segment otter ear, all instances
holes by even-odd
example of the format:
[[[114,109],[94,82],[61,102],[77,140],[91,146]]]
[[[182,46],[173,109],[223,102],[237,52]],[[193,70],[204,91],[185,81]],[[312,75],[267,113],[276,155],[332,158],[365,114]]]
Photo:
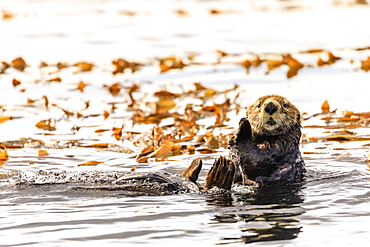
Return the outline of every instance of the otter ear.
[[[301,115],[299,114],[297,114],[297,121],[300,122],[301,122]]]

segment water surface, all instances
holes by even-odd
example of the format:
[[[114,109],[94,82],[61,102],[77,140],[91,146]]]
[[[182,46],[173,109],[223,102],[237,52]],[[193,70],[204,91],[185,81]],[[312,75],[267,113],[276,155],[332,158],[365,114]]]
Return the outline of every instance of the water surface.
[[[0,77],[0,114],[15,118],[0,124],[0,142],[7,147],[9,158],[0,164],[0,246],[73,246],[84,244],[93,246],[128,245],[167,246],[182,244],[242,246],[332,246],[356,244],[362,246],[369,242],[369,186],[370,178],[367,156],[370,144],[368,114],[356,119],[341,120],[344,111],[369,112],[368,73],[361,69],[361,62],[369,56],[370,32],[366,26],[369,7],[342,1],[135,1],[26,1],[1,1],[0,9],[14,14],[13,18],[1,20],[0,61],[9,63],[16,57],[22,56],[29,66],[22,72],[10,67]],[[170,112],[184,116],[186,104],[193,103],[195,111],[233,99],[224,126],[214,128],[215,115],[204,113],[197,123],[201,126],[197,136],[211,132],[218,138],[232,136],[240,118],[245,115],[245,108],[260,96],[273,93],[285,95],[304,113],[301,148],[308,172],[303,183],[250,187],[235,187],[233,191],[191,192],[159,195],[146,190],[132,191],[130,186],[119,182],[123,173],[165,172],[178,176],[196,156],[203,158],[204,166],[198,181],[202,183],[214,160],[221,155],[228,156],[226,146],[213,147],[214,153],[205,154],[199,148],[211,148],[195,139],[180,145],[194,144],[197,148],[194,154],[183,149],[179,155],[149,159],[149,163],[137,163],[140,141],[153,136],[155,124],[135,124],[131,118],[138,109],[151,114],[157,101],[154,92],[165,90],[181,95],[174,99],[176,106]],[[287,65],[268,72],[266,64],[250,69],[249,75],[239,63],[248,58],[278,59],[287,52],[306,65],[291,79],[286,78]],[[128,70],[121,74],[113,75],[112,61],[118,58],[142,63],[140,71],[133,73]],[[175,57],[192,65],[159,73],[159,58]],[[316,66],[318,58],[327,59],[327,50],[342,58],[337,63],[321,67]],[[216,92],[216,96],[207,98],[204,91],[197,94],[184,93],[195,89],[195,81]],[[158,124],[167,135],[175,133],[173,116]],[[40,130],[34,124],[47,119],[55,120],[56,130]],[[82,72],[71,65],[81,61],[93,62],[94,70]],[[321,105],[327,99],[334,113],[308,117],[321,112]],[[133,111],[128,91],[135,83],[140,89],[132,94],[138,103]],[[114,97],[107,88],[116,82],[122,91]],[[118,141],[113,135],[113,128],[122,128],[123,135]],[[352,141],[327,139],[336,135],[348,135]],[[87,84],[83,93],[76,89],[80,80]],[[85,147],[96,143],[110,143],[104,148]],[[69,68],[57,69],[57,62],[67,63]],[[94,166],[80,165],[87,161],[102,162]],[[301,53],[310,49],[324,49],[318,53]],[[221,60],[216,50],[228,52]],[[38,156],[39,149],[48,151],[48,155]],[[21,80],[21,84],[14,87],[13,79]],[[45,62],[50,66],[39,68],[40,61]],[[105,119],[103,111],[110,112],[109,117]],[[195,60],[191,61],[188,55],[195,55]],[[50,80],[58,76],[61,82]],[[212,14],[213,9],[222,13]]]

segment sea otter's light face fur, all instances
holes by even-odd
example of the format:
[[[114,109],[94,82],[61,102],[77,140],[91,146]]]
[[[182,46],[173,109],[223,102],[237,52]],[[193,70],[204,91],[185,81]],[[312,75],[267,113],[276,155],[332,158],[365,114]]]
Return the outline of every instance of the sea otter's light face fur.
[[[298,109],[290,102],[285,98],[281,96],[277,95],[268,95],[260,98],[252,105],[248,107],[247,114],[248,119],[251,125],[252,132],[258,135],[278,135],[286,133],[293,129],[293,126],[300,125],[301,117]]]

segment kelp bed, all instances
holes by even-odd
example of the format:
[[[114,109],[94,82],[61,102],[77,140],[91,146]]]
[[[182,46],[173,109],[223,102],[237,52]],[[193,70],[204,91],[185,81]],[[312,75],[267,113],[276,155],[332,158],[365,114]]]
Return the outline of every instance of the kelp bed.
[[[3,168],[7,169],[21,161],[15,161],[17,154],[26,148],[30,160],[23,161],[22,166],[35,167],[39,163],[47,162],[50,151],[55,154],[62,149],[64,154],[59,158],[59,164],[74,157],[83,149],[92,149],[96,152],[115,152],[127,154],[131,167],[124,166],[132,171],[141,170],[142,164],[163,161],[171,157],[184,155],[186,161],[202,154],[216,154],[225,152],[229,140],[237,126],[238,117],[244,116],[247,105],[243,95],[248,89],[248,85],[206,86],[200,82],[189,81],[185,84],[155,83],[133,79],[123,79],[118,75],[132,77],[148,71],[160,74],[175,73],[179,76],[188,68],[213,67],[215,71],[227,68],[223,73],[239,68],[244,68],[246,77],[251,73],[264,73],[267,78],[274,71],[285,72],[288,79],[299,75],[299,71],[320,70],[320,68],[334,66],[338,63],[354,70],[361,70],[366,72],[370,70],[370,57],[364,60],[348,60],[323,49],[313,49],[299,52],[294,55],[288,54],[231,54],[218,50],[214,52],[214,61],[204,62],[197,58],[203,54],[186,54],[176,57],[167,57],[144,61],[128,61],[121,58],[113,60],[110,65],[100,65],[84,61],[74,63],[58,62],[52,65],[42,61],[39,65],[28,64],[21,56],[11,61],[2,61],[1,74],[1,84],[7,88],[12,87],[12,100],[20,103],[8,104],[2,99],[0,122],[6,137],[2,136],[0,157]],[[341,112],[330,108],[328,101],[321,104],[321,112],[303,113],[303,143],[348,142],[361,142],[365,148],[370,138],[367,134],[356,133],[356,129],[368,128],[370,112],[357,112],[348,110]],[[101,166],[107,161],[95,154],[96,159],[80,158],[78,162],[71,162],[72,166]],[[320,150],[304,151],[305,155],[325,153],[325,147],[315,147]],[[313,135],[307,129],[323,129],[323,134],[319,136]],[[368,47],[347,49],[354,53],[368,51]],[[300,62],[295,58],[300,56],[307,61],[317,61],[314,63]],[[101,81],[90,82],[89,79],[95,77],[105,78]],[[322,121],[319,125],[308,124],[314,119]],[[112,166],[121,166],[120,162]]]

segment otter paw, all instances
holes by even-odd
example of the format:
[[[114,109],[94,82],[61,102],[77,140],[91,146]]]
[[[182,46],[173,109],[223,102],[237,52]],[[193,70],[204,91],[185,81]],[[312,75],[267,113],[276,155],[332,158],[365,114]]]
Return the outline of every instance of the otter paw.
[[[222,189],[230,190],[233,182],[235,170],[235,166],[233,162],[225,157],[222,156],[216,160],[213,165],[211,169],[207,174],[205,188],[208,189],[215,187],[224,188]]]
[[[198,178],[200,172],[202,167],[202,160],[199,158],[195,158],[190,165],[185,169],[181,175],[182,177],[187,178],[192,182],[195,183]]]
[[[252,132],[250,123],[246,118],[242,118],[239,123],[239,128],[236,134],[236,143],[244,143],[252,138]]]

